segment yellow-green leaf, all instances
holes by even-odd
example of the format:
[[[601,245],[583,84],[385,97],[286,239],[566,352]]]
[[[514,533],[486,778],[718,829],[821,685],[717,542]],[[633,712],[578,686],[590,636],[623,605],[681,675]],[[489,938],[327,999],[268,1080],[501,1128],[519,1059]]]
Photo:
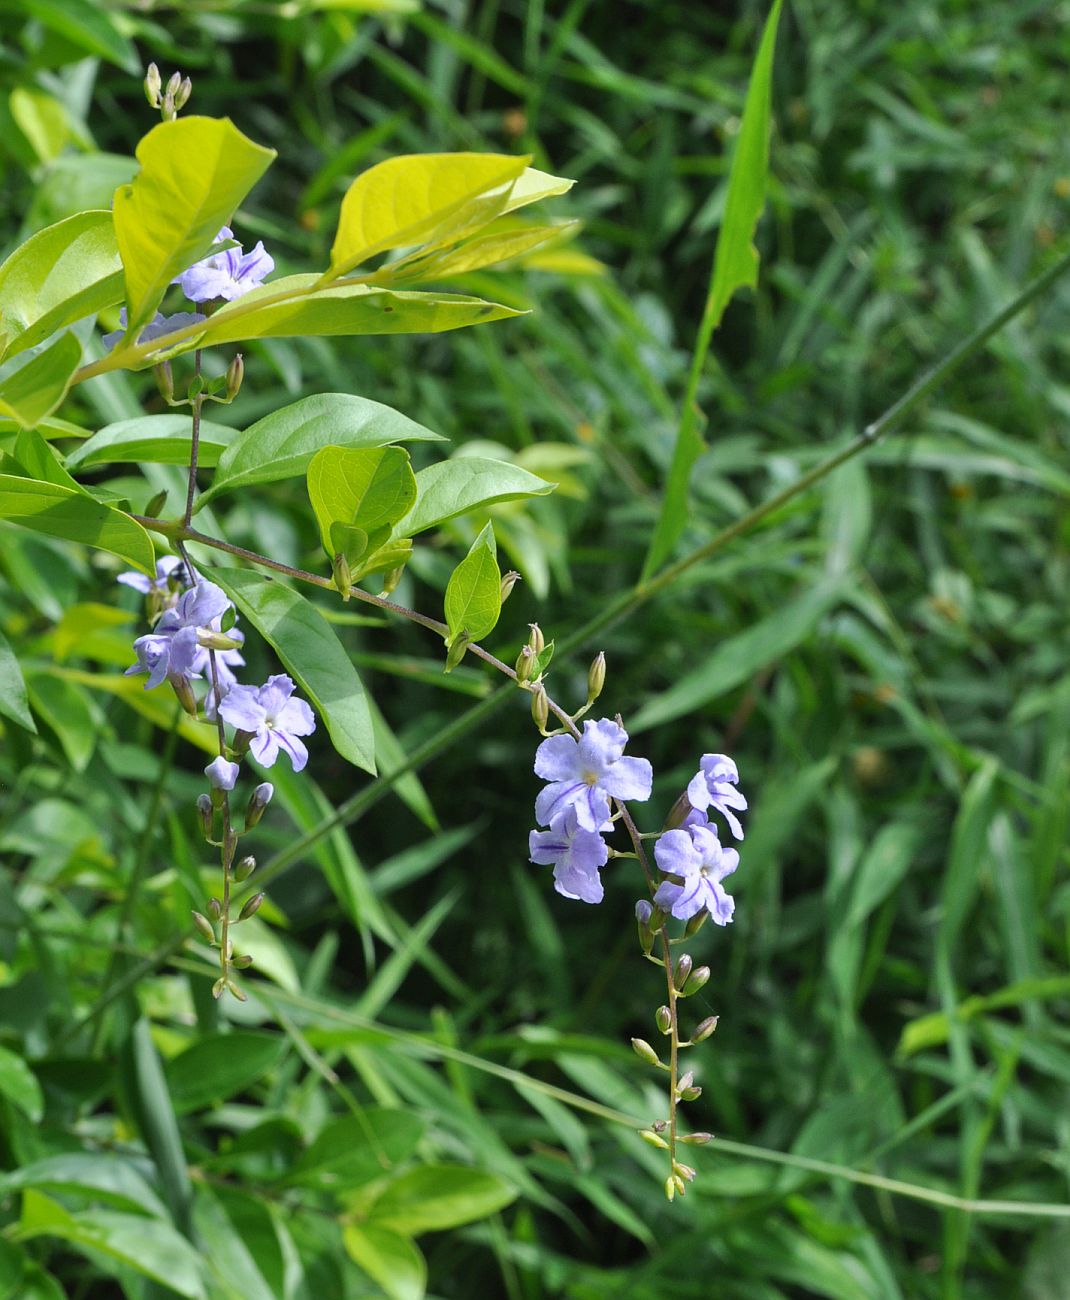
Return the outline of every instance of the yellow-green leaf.
[[[555,176],[530,167],[525,169],[513,186],[502,210],[503,215],[514,211],[545,198],[560,196],[570,190],[575,183],[572,179]]]
[[[125,274],[130,330],[135,331],[151,319],[171,280],[204,254],[274,157],[276,152],[254,144],[228,120],[193,116],[159,124],[142,139],[135,153],[142,168],[132,183],[118,188],[114,201],[115,229]]]
[[[370,534],[384,527],[388,529],[407,513],[416,499],[417,487],[407,451],[397,447],[351,448],[328,446],[317,452],[310,462],[307,473],[308,492],[319,526],[324,548],[330,557],[343,550],[352,563],[361,553],[350,555],[348,547],[335,545],[334,525],[351,526],[362,532],[366,548]]]
[[[72,333],[66,333],[0,383],[0,417],[10,417],[21,427],[33,427],[59,406],[67,392],[71,379],[81,360],[82,352],[81,345]]]
[[[41,533],[89,545],[117,555],[150,576],[155,576],[153,545],[148,533],[129,515],[95,500],[83,492],[75,491],[51,482],[0,474],[0,518]]]

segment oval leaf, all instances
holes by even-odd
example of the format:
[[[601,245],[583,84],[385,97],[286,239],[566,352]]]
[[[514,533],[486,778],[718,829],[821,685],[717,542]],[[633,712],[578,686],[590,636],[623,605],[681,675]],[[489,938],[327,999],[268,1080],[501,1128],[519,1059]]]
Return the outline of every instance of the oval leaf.
[[[17,657],[1,631],[0,634],[0,713],[30,732],[36,732],[36,728],[28,706],[27,689]]]
[[[239,1031],[223,1035],[215,1035],[202,1039],[165,1064],[165,1073],[175,1112],[185,1114],[228,1099],[245,1090],[279,1063],[287,1042],[276,1034]]]
[[[417,1235],[424,1232],[445,1230],[488,1217],[513,1202],[518,1191],[496,1174],[463,1166],[445,1165],[429,1165],[410,1170],[391,1182],[369,1211],[369,1224]]]
[[[34,1123],[39,1123],[43,1114],[43,1094],[38,1080],[21,1056],[6,1048],[0,1046],[0,1093],[6,1097]]]
[[[159,124],[142,139],[135,153],[142,168],[132,183],[117,189],[113,204],[115,231],[124,269],[131,332],[149,322],[171,281],[205,253],[274,157],[276,152],[253,143],[228,120],[193,116]]]
[[[489,523],[480,534],[467,555],[455,569],[448,582],[444,602],[446,621],[449,628],[448,645],[452,645],[463,632],[470,641],[477,641],[491,632],[499,619],[501,607],[501,576],[493,544],[493,533]]]
[[[127,514],[97,501],[87,495],[50,482],[0,474],[0,518],[39,532],[92,546],[115,554],[150,576],[155,576],[154,549],[148,533]]]
[[[11,355],[38,344],[61,328],[123,300],[123,278],[111,211],[91,211],[80,213],[38,232],[13,252],[0,268],[0,335],[7,335],[6,354]]]
[[[67,391],[72,376],[81,361],[82,347],[72,333],[66,333],[12,374],[0,384],[0,416],[10,417],[22,427],[33,427],[60,405]]]
[[[375,775],[373,730],[367,697],[353,664],[330,624],[317,609],[294,590],[273,579],[249,571],[211,569],[210,578],[222,588],[265,639],[274,647],[286,668],[303,689],[321,715],[337,753],[363,770]]]
[[[377,447],[404,441],[442,441],[441,437],[391,408],[365,398],[336,393],[309,396],[271,413],[241,433],[221,456],[213,484],[200,498],[197,506],[223,491],[304,474],[314,454],[325,446],[346,447]]]
[[[401,1110],[370,1107],[359,1113],[328,1122],[290,1171],[286,1181],[344,1192],[380,1179],[414,1153],[423,1133],[423,1125],[416,1116]]]
[[[332,556],[345,548],[335,546],[332,525],[354,526],[369,535],[378,529],[392,526],[409,511],[416,499],[417,487],[407,452],[397,447],[352,449],[329,446],[316,453],[309,465],[307,476],[308,493],[318,522],[325,551]]]
[[[378,1225],[349,1223],[343,1230],[343,1240],[347,1253],[382,1289],[391,1300],[422,1300],[425,1294],[427,1275],[426,1261],[416,1244],[407,1237]]]
[[[459,456],[449,461],[430,466],[416,474],[418,497],[412,511],[396,526],[395,535],[410,536],[477,508],[508,500],[549,494],[557,486],[511,463],[475,456]]]
[[[191,420],[187,414],[161,414],[120,421],[106,426],[89,438],[66,458],[68,468],[85,467],[110,463],[150,463],[188,465],[191,442]],[[203,468],[214,468],[229,445],[240,436],[240,431],[228,426],[201,420],[198,463]]]

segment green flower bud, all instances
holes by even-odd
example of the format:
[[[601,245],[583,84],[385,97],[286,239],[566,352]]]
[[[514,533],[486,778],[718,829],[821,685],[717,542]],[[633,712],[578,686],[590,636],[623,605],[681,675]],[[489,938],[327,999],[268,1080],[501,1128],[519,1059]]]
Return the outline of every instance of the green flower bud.
[[[668,1149],[669,1145],[660,1135],[650,1130],[639,1130],[639,1136],[649,1144],[659,1149]]]
[[[679,828],[689,813],[694,810],[685,791],[673,804],[663,826],[663,830],[667,831]]]
[[[535,657],[529,645],[524,645],[521,649],[515,664],[516,680],[518,685],[522,685],[530,679]]]
[[[156,64],[152,61],[148,66],[143,84],[147,100],[151,107],[158,108],[160,104],[160,97],[162,85],[161,75]]]
[[[672,1181],[678,1194],[682,1196],[686,1194],[686,1185],[682,1177],[678,1174],[672,1174]]]
[[[698,933],[709,918],[709,912],[704,908],[690,918],[685,927],[685,937],[691,938]]]
[[[194,910],[192,916],[196,927],[204,938],[210,943],[214,944],[216,940],[214,928],[208,918],[199,912]]]
[[[509,570],[502,576],[500,590],[500,600],[503,605],[507,600],[517,582],[521,579],[521,575],[517,572],[513,570]]]
[[[529,625],[530,632],[527,644],[531,648],[533,655],[538,655],[545,648],[545,639],[537,622]]]
[[[250,918],[258,911],[264,900],[265,896],[264,892],[258,892],[249,898],[243,906],[239,914],[238,921],[243,921]]]
[[[273,796],[274,788],[271,783],[263,782],[255,788],[248,803],[245,816],[245,827],[247,831],[256,826],[262,818],[265,811]]]
[[[665,1179],[664,1189],[666,1197],[671,1203],[674,1199],[676,1194],[676,1183],[672,1175]]]
[[[176,71],[170,76],[165,89],[165,93],[173,98],[178,94],[181,84],[182,78],[180,72]]]
[[[247,996],[243,990],[232,980],[227,979],[225,987],[239,1002],[247,1002]]]
[[[462,630],[456,638],[448,648],[444,672],[451,672],[462,660],[471,641],[471,637],[466,630]]]
[[[685,996],[689,996],[697,992],[706,985],[710,978],[711,973],[709,967],[704,965],[693,970],[682,991]]]
[[[683,1163],[674,1161],[673,1164],[673,1172],[689,1183],[693,1181],[696,1175],[695,1169]]]
[[[692,1035],[691,1042],[696,1044],[703,1041],[711,1036],[716,1030],[719,1018],[718,1016],[711,1016],[702,1020]]]
[[[183,676],[178,676],[170,678],[173,689],[184,711],[195,719],[198,715],[198,705],[189,679]]]
[[[545,731],[549,716],[549,707],[548,698],[544,687],[539,685],[532,691],[531,714],[541,733]]]
[[[213,985],[212,990],[212,996],[218,1000],[221,996],[226,986],[226,977],[220,976]]]
[[[254,958],[250,955],[246,954],[234,957],[231,964],[237,969],[247,969],[252,966]]]
[[[679,991],[683,989],[691,975],[693,960],[689,954],[683,953],[677,961],[673,976],[674,987]]]
[[[635,1052],[641,1059],[650,1064],[660,1066],[662,1063],[654,1049],[644,1040],[637,1038],[632,1038],[631,1043],[632,1047]]]
[[[253,872],[256,868],[257,863],[254,857],[250,855],[245,857],[238,862],[235,867],[233,873],[235,880],[241,882],[246,880]]]
[[[192,92],[192,82],[189,76],[185,76],[181,81],[177,90],[174,95],[174,101],[176,110],[181,110],[189,100]]]
[[[208,900],[207,906],[213,917],[217,920],[222,916],[222,904],[218,898],[213,897]]]
[[[600,651],[590,666],[588,676],[588,684],[587,705],[593,704],[601,694],[604,686],[606,674],[606,662],[604,652]]]
[[[679,1136],[678,1141],[687,1144],[700,1145],[704,1145],[712,1140],[712,1133],[700,1131],[693,1133]]]
[[[655,1013],[655,1021],[658,1029],[664,1034],[669,1034],[672,1026],[672,1012],[668,1006],[660,1006]]]
[[[702,1093],[702,1088],[699,1086],[693,1086],[683,1090],[680,1094],[680,1101],[690,1102],[698,1099]]]
[[[173,373],[170,363],[165,361],[154,366],[153,371],[160,394],[169,405],[174,401],[174,390]]]
[[[202,832],[206,840],[211,840],[213,833],[214,809],[209,794],[202,794],[198,797],[196,805],[202,828]]]
[[[386,572],[382,579],[382,590],[380,594],[383,596],[389,596],[398,586],[404,573],[405,566],[401,565]]]
[[[341,552],[334,556],[332,564],[332,576],[335,587],[341,593],[344,603],[350,599],[352,584],[351,569],[347,557]]]
[[[684,1091],[692,1085],[694,1080],[694,1075],[692,1071],[688,1071],[678,1079],[676,1086],[677,1093]]]
[[[168,493],[166,489],[152,497],[145,507],[145,517],[158,518],[160,512],[166,504]]]
[[[237,353],[232,360],[226,372],[226,392],[228,399],[232,401],[238,394],[242,384],[244,373],[244,366],[242,354]]]

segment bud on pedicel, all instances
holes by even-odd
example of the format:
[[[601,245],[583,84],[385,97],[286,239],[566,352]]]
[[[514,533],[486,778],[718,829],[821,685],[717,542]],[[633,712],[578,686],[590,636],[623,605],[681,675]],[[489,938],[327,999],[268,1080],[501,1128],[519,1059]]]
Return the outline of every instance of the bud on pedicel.
[[[180,71],[174,71],[168,81],[165,90],[165,94],[169,95],[173,98],[178,94],[181,84],[182,79]]]
[[[701,1131],[685,1135],[678,1135],[678,1141],[687,1144],[704,1145],[711,1141],[713,1135],[708,1132]]]
[[[664,1119],[658,1119],[660,1120],[653,1121],[650,1127],[655,1133],[663,1133],[668,1126],[668,1121]]]
[[[159,392],[168,405],[173,404],[174,394],[174,385],[172,369],[170,363],[165,361],[153,367],[153,371]]]
[[[633,1049],[640,1058],[650,1064],[657,1066],[663,1065],[659,1057],[650,1044],[644,1040],[637,1038],[631,1038],[631,1044]]]
[[[696,1169],[680,1162],[673,1161],[673,1171],[689,1183],[695,1180],[696,1174]]]
[[[467,630],[462,630],[456,638],[448,648],[444,671],[449,673],[461,662],[472,639]]]
[[[214,928],[208,918],[199,912],[194,910],[192,913],[193,920],[196,927],[204,938],[210,943],[214,944],[216,940]]]
[[[672,1175],[665,1179],[664,1189],[666,1197],[671,1203],[674,1200],[676,1192],[676,1183]]]
[[[238,921],[243,921],[250,918],[258,911],[264,900],[265,896],[264,892],[259,892],[250,897],[243,906],[239,914]]]
[[[192,689],[190,678],[180,675],[171,677],[169,679],[175,694],[186,713],[195,719],[198,715],[198,705]]]
[[[690,1102],[698,1099],[702,1093],[702,1088],[699,1086],[691,1086],[681,1091],[679,1095],[681,1101]]]
[[[693,970],[682,992],[685,996],[689,996],[699,991],[709,981],[711,973],[709,967],[704,965]]]
[[[682,990],[691,974],[693,963],[693,958],[689,954],[685,953],[680,956],[676,964],[673,976],[673,984],[677,991]]]
[[[719,1018],[718,1016],[710,1016],[701,1021],[692,1035],[691,1040],[693,1044],[699,1043],[710,1037],[716,1029]]]
[[[212,987],[212,996],[217,1000],[220,998],[226,986],[226,977],[220,976],[215,982]]]
[[[639,1130],[639,1136],[650,1145],[660,1149],[668,1149],[669,1144],[658,1134],[648,1129],[646,1130]]]
[[[666,1034],[670,1033],[672,1025],[672,1014],[669,1006],[660,1006],[655,1013],[655,1020],[657,1027],[661,1033]]]
[[[156,64],[152,61],[148,66],[143,84],[147,100],[151,107],[159,109],[162,84],[161,74]]]
[[[341,594],[344,602],[348,602],[351,593],[352,583],[351,569],[347,557],[341,552],[334,556],[332,564],[332,577],[335,587]]]
[[[145,517],[158,518],[160,512],[166,504],[168,493],[166,489],[152,497],[145,507]],[[171,579],[169,576],[168,585],[170,585]]]
[[[588,682],[587,705],[593,704],[601,694],[604,686],[606,674],[606,662],[604,652],[600,651],[591,664],[588,675]]]
[[[265,782],[255,788],[248,804],[245,817],[245,826],[247,830],[256,826],[263,816],[265,810],[273,797],[274,788],[271,783]]]
[[[252,966],[254,958],[249,954],[244,954],[234,958],[231,963],[234,968],[239,969],[247,969]]]
[[[181,110],[190,99],[192,91],[192,82],[190,77],[187,76],[182,79],[178,88],[174,96],[174,102],[176,110]]]
[[[691,938],[698,933],[709,918],[710,913],[704,908],[690,918],[685,927],[685,937]]]
[[[530,680],[535,657],[530,647],[525,644],[521,649],[515,664],[516,680],[518,685],[522,685]]]
[[[253,856],[249,855],[240,860],[236,865],[233,872],[234,877],[236,881],[242,882],[249,878],[255,870],[257,865],[256,860]]]
[[[400,582],[404,573],[405,566],[401,565],[386,572],[383,577],[382,584],[381,596],[388,596],[396,589]]]
[[[694,810],[685,790],[673,804],[663,826],[663,832],[679,828],[687,816]]]
[[[222,915],[222,906],[221,902],[218,898],[212,897],[208,901],[207,906],[209,911],[217,921]]]
[[[679,1079],[676,1085],[676,1089],[678,1093],[684,1091],[692,1085],[694,1080],[694,1075],[692,1071],[688,1071]]]
[[[243,990],[232,980],[227,979],[225,987],[239,1002],[247,1002],[247,996]]]
[[[546,725],[549,717],[549,705],[548,698],[545,688],[539,684],[532,692],[531,712],[533,719],[541,732],[545,732]]]
[[[206,840],[212,840],[213,826],[214,810],[211,798],[206,794],[200,794],[197,800],[196,805],[202,828],[202,832]]]
[[[500,601],[503,605],[508,598],[517,582],[522,577],[519,573],[513,570],[509,570],[502,576],[500,588]]]
[[[545,647],[545,639],[538,624],[534,623],[529,625],[530,632],[527,644],[531,649],[533,654],[537,656]]]
[[[228,400],[233,401],[240,391],[244,374],[244,366],[242,354],[238,353],[234,356],[226,372],[226,392]]]

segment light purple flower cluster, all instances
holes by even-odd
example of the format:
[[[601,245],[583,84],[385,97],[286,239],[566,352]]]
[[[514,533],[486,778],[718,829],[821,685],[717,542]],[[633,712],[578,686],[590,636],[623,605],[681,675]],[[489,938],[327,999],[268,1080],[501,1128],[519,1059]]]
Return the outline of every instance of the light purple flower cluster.
[[[608,861],[609,849],[601,834],[611,828],[611,799],[645,801],[652,793],[652,768],[646,759],[622,756],[629,735],[618,722],[608,719],[584,722],[583,736],[559,735],[545,739],[536,751],[534,772],[549,783],[536,798],[535,819],[549,830],[529,833],[530,861],[554,867],[554,888],[565,897],[592,903],[601,902],[604,892],[599,870]]]
[[[274,675],[261,688],[238,684],[232,668],[245,664],[237,645],[244,643],[244,634],[234,626],[222,631],[223,620],[234,606],[220,587],[202,578],[180,594],[181,563],[168,556],[158,562],[156,580],[130,573],[119,574],[119,581],[147,594],[151,602],[165,596],[167,602],[152,631],[133,642],[138,661],[126,670],[127,675],[148,672],[147,690],[168,681],[181,699],[195,711],[191,681],[208,678],[209,688],[204,703],[205,714],[214,721],[217,715],[236,729],[235,748],[240,754],[247,748],[263,766],[273,766],[281,751],[287,754],[295,771],[303,770],[309,757],[302,738],[315,732],[315,717],[307,702],[293,698],[294,683],[287,675]],[[237,777],[237,766],[221,756],[205,770],[213,789],[231,790]],[[214,650],[215,672],[213,680],[210,656]]]
[[[261,240],[250,253],[244,254],[240,245],[213,252],[187,269],[172,282],[181,286],[183,292],[190,301],[200,303],[221,299],[231,301],[260,286],[264,280],[275,268],[274,260],[266,251]],[[213,247],[225,242],[235,242],[230,227],[223,227],[216,238]]]
[[[746,810],[748,801],[737,789],[738,771],[732,759],[722,754],[707,754],[702,757],[700,769],[689,783],[686,794],[690,809],[679,827],[665,832],[655,843],[655,860],[665,877],[654,895],[654,904],[679,919],[687,920],[705,910],[718,925],[726,925],[733,919],[734,901],[725,891],[720,882],[737,868],[740,856],[735,849],[722,847],[706,810],[712,808],[723,816],[733,837],[738,840],[743,839],[743,829],[733,810]]]

